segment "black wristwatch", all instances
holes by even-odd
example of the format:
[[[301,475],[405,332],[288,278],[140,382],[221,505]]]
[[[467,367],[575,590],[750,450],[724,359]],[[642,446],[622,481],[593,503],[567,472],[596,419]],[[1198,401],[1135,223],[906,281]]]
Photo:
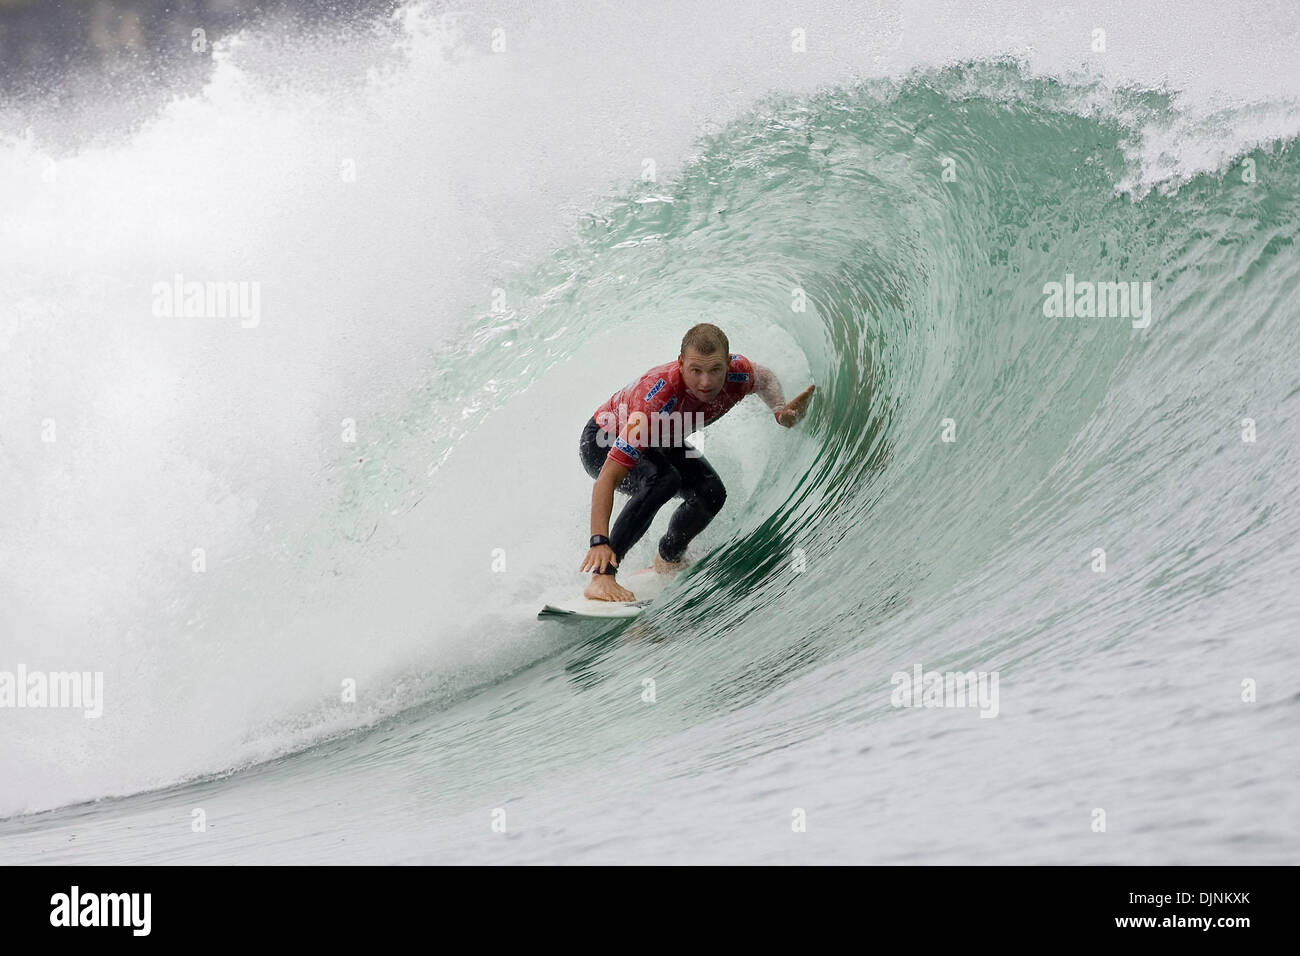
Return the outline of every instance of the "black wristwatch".
[[[597,534],[590,537],[590,547],[594,547],[602,545],[609,545],[610,543],[609,538],[604,535]]]

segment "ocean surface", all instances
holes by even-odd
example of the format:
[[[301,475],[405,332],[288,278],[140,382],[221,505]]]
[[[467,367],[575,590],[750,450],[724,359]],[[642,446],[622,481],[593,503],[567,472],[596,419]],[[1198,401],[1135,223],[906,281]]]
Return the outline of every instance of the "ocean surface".
[[[36,97],[0,109],[0,671],[102,673],[102,716],[69,707],[0,707],[0,863],[1300,863],[1300,16],[1291,2],[1163,3],[581,3],[426,5],[295,34],[253,25],[216,43],[205,82],[65,109]],[[702,433],[703,450],[729,487],[727,507],[692,546],[693,567],[639,620],[613,623],[537,620],[542,593],[581,584],[591,485],[576,456],[579,431],[598,403],[646,368],[672,359],[687,326],[718,323],[737,351],[776,370],[789,394],[818,385],[808,418],[786,431],[752,398]],[[235,281],[257,289],[257,315],[158,315],[158,284]],[[916,670],[984,675],[994,700],[899,699]],[[1107,307],[1052,313],[1052,285],[1101,291]],[[627,564],[644,567],[671,511],[666,508]]]

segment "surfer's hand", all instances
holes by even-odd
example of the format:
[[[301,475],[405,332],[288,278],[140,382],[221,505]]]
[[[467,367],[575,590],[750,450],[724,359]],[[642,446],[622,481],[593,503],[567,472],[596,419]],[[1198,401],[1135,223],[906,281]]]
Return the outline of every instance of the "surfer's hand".
[[[612,548],[607,545],[599,545],[589,549],[580,570],[585,572],[602,573],[609,567],[617,567],[618,563]]]
[[[789,428],[798,423],[805,415],[807,408],[807,403],[815,388],[815,384],[810,386],[775,412],[776,421],[783,426]]]

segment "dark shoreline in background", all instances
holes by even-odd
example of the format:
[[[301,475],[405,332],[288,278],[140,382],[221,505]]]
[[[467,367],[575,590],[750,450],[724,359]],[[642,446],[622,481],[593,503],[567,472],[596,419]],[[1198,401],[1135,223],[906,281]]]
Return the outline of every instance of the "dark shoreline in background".
[[[211,69],[213,43],[224,36],[245,28],[274,24],[276,29],[297,31],[328,23],[382,16],[397,7],[401,0],[0,0],[0,107],[21,114],[38,105],[79,113],[82,100],[102,99],[104,94],[134,99],[155,90],[168,97],[179,86],[199,86]],[[193,50],[195,29],[203,29],[206,51]]]

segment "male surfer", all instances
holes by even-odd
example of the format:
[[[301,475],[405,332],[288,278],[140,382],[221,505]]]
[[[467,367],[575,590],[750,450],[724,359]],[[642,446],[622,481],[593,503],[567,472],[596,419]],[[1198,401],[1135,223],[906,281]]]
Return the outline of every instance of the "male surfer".
[[[616,393],[596,411],[582,431],[579,448],[581,462],[595,482],[592,495],[590,548],[579,570],[593,572],[584,596],[595,600],[632,601],[636,596],[615,581],[619,561],[645,534],[658,510],[673,497],[683,498],[658,546],[653,566],[659,573],[674,573],[685,567],[684,553],[689,542],[714,518],[726,499],[725,487],[710,465],[684,437],[717,419],[749,393],[760,395],[780,425],[790,428],[804,416],[813,385],[787,403],[775,374],[740,354],[730,354],[727,336],[713,324],[698,324],[685,333],[678,360],[654,368]],[[615,489],[631,496],[610,533],[609,526]],[[676,433],[666,441],[665,433]]]

